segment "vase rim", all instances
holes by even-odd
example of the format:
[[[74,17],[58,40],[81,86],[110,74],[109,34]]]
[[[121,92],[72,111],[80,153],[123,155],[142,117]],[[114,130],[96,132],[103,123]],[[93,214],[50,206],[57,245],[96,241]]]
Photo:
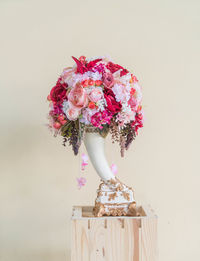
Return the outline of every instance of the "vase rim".
[[[98,128],[95,127],[91,125],[87,125],[86,127],[85,125],[85,132],[99,132]]]

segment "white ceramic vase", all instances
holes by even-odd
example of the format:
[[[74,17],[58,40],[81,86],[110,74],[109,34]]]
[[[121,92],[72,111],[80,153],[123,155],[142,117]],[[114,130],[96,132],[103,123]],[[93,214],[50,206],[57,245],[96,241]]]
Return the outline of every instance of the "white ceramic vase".
[[[94,215],[98,217],[105,215],[110,216],[136,215],[136,211],[135,208],[136,204],[134,199],[133,190],[121,182],[115,177],[110,168],[107,159],[106,160],[104,145],[105,147],[105,139],[98,132],[90,132],[86,131],[84,137],[84,143],[88,154],[94,168],[102,181],[97,191],[97,197],[95,201]]]
[[[102,181],[106,182],[112,179],[115,179],[115,177],[112,172],[110,168],[107,160],[105,154],[105,138],[104,138],[97,132],[86,132],[84,136],[84,143],[88,154],[94,168],[101,179]]]

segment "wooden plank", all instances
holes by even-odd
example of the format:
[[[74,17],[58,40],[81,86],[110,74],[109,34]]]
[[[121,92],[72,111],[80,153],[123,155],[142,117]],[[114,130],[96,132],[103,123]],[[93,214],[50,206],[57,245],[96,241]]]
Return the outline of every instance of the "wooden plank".
[[[93,207],[91,206],[74,206],[73,208],[73,212],[72,219],[77,219],[88,218],[101,219],[106,219],[108,218],[113,219],[117,218],[112,216],[106,217],[108,216],[99,217],[95,217],[93,213]],[[134,218],[137,219],[141,217],[146,216],[146,214],[143,208],[143,206],[138,206],[137,208],[137,212],[141,215],[139,216],[123,216],[120,218],[130,219]]]
[[[145,218],[141,219],[141,261],[156,261],[157,259],[157,217],[155,216],[153,217]]]
[[[82,208],[84,207],[80,206],[74,206],[72,212],[72,218],[77,219],[82,217]]]
[[[88,224],[87,220],[81,220],[81,222],[78,220],[72,220],[72,239],[71,256],[71,261],[89,261],[90,245],[89,239],[88,236]]]
[[[96,220],[98,219],[94,220],[95,219],[91,220],[91,225],[89,233],[89,256],[91,261],[104,261],[106,260],[105,257],[106,239],[107,235],[106,231],[105,224],[104,220],[98,220],[100,221]]]
[[[75,207],[73,211],[71,238],[72,245],[71,250],[71,261],[149,261],[156,261],[157,233],[157,218],[149,206],[140,207],[140,213],[144,216],[138,217],[105,217],[97,218],[91,215],[92,211],[92,207],[86,207]],[[84,215],[90,215],[88,217]]]

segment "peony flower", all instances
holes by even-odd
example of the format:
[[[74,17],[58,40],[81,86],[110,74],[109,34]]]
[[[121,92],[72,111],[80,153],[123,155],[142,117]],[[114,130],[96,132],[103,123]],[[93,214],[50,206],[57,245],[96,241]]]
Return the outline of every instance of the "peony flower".
[[[115,96],[112,90],[110,89],[105,89],[104,93],[104,97],[106,101],[107,104],[106,109],[113,113],[114,114],[120,111],[122,106],[121,103],[116,101]]]
[[[88,99],[86,90],[78,83],[78,85],[77,83],[73,89],[72,89],[68,95],[68,98],[70,107],[73,107],[77,109],[81,109],[85,107],[88,103]]]
[[[92,89],[89,95],[90,96],[88,96],[91,101],[96,103],[97,102],[103,97],[103,94],[101,90],[99,89],[101,88],[95,88],[93,89]]]
[[[62,103],[64,99],[68,98],[66,96],[66,89],[68,86],[67,84],[62,82],[61,78],[59,78],[56,84],[52,89],[50,93],[50,99],[54,102],[58,103]]]
[[[69,107],[66,112],[66,115],[68,119],[73,121],[77,119],[79,117],[80,113],[80,109],[75,108],[71,108]]]
[[[111,88],[114,84],[114,78],[112,74],[112,73],[107,72],[109,73],[104,73],[102,78],[103,84],[106,88]]]

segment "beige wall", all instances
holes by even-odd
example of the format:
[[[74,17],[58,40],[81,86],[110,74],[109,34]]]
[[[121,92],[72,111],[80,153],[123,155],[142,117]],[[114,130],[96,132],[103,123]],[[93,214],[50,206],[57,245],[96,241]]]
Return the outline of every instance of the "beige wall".
[[[200,88],[199,83],[199,72],[200,18],[199,14],[200,2],[195,0],[141,1],[119,1],[115,0],[87,1],[8,0],[0,0],[0,83],[1,93],[0,97],[1,131],[0,139],[1,145],[0,166],[1,170],[0,189],[0,261],[46,261],[69,260],[70,242],[70,216],[72,205],[93,204],[99,179],[90,166],[86,175],[88,180],[87,187],[77,191],[75,178],[78,174],[78,159],[73,156],[71,149],[61,147],[61,139],[54,139],[45,127],[48,105],[45,101],[47,95],[63,68],[72,64],[71,55],[78,56],[82,55],[91,56],[109,54],[119,63],[133,70],[140,80],[143,87],[143,100],[146,118],[145,126],[124,159],[120,159],[117,145],[115,155],[110,156],[113,148],[108,140],[107,148],[109,159],[118,162],[120,179],[134,187],[137,200],[142,203],[150,203],[159,216],[159,252],[161,261],[177,261],[200,260],[199,238],[200,226],[199,194],[200,182],[199,153],[200,138],[199,105]]]

